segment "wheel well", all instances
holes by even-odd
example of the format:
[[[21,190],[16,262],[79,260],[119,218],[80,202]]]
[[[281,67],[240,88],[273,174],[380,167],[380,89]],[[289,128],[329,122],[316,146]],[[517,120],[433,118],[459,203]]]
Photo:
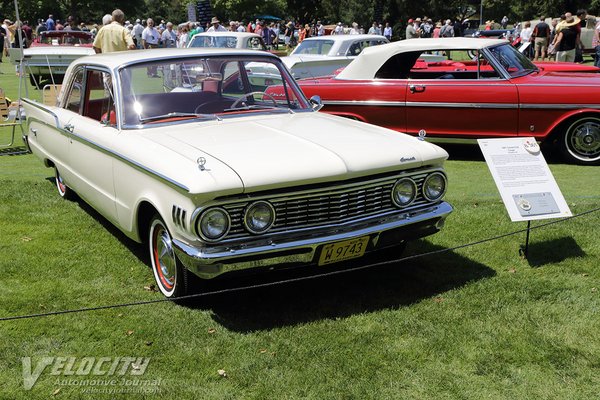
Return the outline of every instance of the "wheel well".
[[[549,137],[552,144],[557,144],[560,140],[562,135],[570,124],[577,120],[582,118],[591,117],[600,118],[600,113],[596,112],[591,112],[587,111],[589,112],[585,112],[574,114],[566,118],[556,125],[552,130]]]
[[[147,241],[146,233],[149,228],[152,216],[158,212],[154,206],[148,202],[145,201],[140,204],[138,208],[137,219],[137,227],[138,235],[142,243],[146,243]]]

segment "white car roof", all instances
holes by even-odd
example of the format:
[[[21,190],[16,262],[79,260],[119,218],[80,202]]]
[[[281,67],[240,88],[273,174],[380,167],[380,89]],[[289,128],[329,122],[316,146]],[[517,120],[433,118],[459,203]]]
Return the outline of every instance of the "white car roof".
[[[76,59],[71,65],[73,66],[81,64],[103,66],[111,70],[113,70],[126,64],[148,61],[157,61],[164,58],[196,57],[204,55],[211,56],[241,56],[266,57],[279,58],[267,52],[257,52],[256,50],[217,48],[160,48],[158,49],[136,50],[131,50],[116,52],[97,54]]]
[[[212,32],[203,32],[195,34],[190,40],[196,37],[197,36],[212,36],[216,37],[221,36],[226,36],[242,38],[255,37],[260,37],[260,35],[254,33],[248,32],[243,32],[223,31],[216,31]]]
[[[385,36],[380,35],[368,34],[359,34],[357,35],[333,35],[317,36],[309,37],[303,40],[311,40],[309,41],[318,40],[333,40],[334,42],[343,41],[353,41],[359,39],[386,39]]]
[[[503,39],[488,39],[461,37],[455,38],[430,38],[403,40],[381,45],[366,48],[343,70],[335,77],[339,79],[373,79],[376,73],[386,61],[394,55],[407,52],[437,50],[480,50],[484,48],[501,44],[508,43],[508,41]]]

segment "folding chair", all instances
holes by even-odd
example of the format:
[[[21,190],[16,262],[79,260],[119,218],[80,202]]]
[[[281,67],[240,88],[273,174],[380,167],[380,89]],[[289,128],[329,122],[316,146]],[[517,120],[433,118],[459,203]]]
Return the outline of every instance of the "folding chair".
[[[23,134],[23,129],[20,118],[21,114],[19,109],[19,105],[12,103],[8,106],[4,91],[0,88],[0,128],[11,127],[12,129],[11,139],[9,143],[0,144],[0,147],[9,147],[13,145],[15,136],[15,130],[17,126],[20,128]]]
[[[56,85],[48,84],[43,87],[42,92],[42,102],[46,105],[55,106],[61,89],[61,85]]]

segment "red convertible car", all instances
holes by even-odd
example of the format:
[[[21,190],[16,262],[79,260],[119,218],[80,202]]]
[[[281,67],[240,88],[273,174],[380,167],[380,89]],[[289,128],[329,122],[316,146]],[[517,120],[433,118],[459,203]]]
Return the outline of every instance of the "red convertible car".
[[[470,141],[478,138],[532,136],[545,144],[558,145],[569,162],[590,165],[600,164],[600,75],[597,68],[566,63],[549,63],[536,66],[504,40],[469,38],[407,40],[368,48],[336,76],[302,80],[298,82],[307,96],[317,96],[312,100],[317,103],[321,100],[324,112],[347,117],[416,135],[422,130],[434,141]],[[269,94],[277,96],[282,88],[269,88]]]

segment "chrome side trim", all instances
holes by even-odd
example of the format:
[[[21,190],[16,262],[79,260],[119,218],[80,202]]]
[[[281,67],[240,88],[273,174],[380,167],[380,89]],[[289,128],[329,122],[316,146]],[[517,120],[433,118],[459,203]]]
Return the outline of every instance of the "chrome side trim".
[[[168,177],[133,160],[119,153],[113,151],[101,145],[81,136],[74,133],[68,133],[63,130],[64,134],[68,137],[76,140],[81,143],[85,144],[103,153],[111,156],[135,168],[152,176],[156,177],[173,186],[176,188],[189,192],[190,190],[188,187]]]
[[[350,100],[348,101],[338,100],[332,101],[323,101],[323,105],[344,106],[389,106],[424,107],[453,108],[495,109],[558,109],[562,110],[581,109],[596,109],[600,110],[600,104],[533,104],[497,103],[462,103],[440,102],[408,102],[378,101],[372,100],[364,101]]]
[[[315,232],[292,235],[277,241],[261,239],[234,246],[228,245],[205,247],[195,247],[187,244],[177,239],[173,239],[173,246],[179,260],[190,270],[203,278],[209,279],[230,271],[269,266],[276,268],[279,264],[290,263],[298,263],[309,264],[314,260],[320,247],[325,244],[369,235],[376,250],[380,234],[389,231],[410,231],[414,225],[420,224],[424,231],[430,231],[426,233],[416,234],[410,239],[416,239],[439,230],[442,226],[446,217],[453,211],[452,206],[444,201],[428,208],[411,212],[399,212],[390,216],[372,218],[368,221],[340,226],[334,230],[330,229]]]
[[[586,108],[589,109],[600,109],[600,104],[521,104],[520,107],[522,109],[556,109],[561,110],[582,109]]]
[[[348,101],[342,100],[335,100],[331,101],[323,101],[323,105],[327,106],[328,105],[356,106],[405,106],[406,102],[384,101],[369,100],[365,101],[349,100]]]
[[[46,106],[38,102],[31,100],[27,98],[22,98],[21,101],[26,103],[33,107],[37,108],[49,114],[54,118],[56,126],[56,128],[61,129],[60,127],[60,123],[58,117],[54,112],[47,108],[49,106]]]
[[[487,109],[519,109],[519,104],[503,103],[460,103],[438,102],[406,102],[406,107],[427,107],[450,108],[464,108]]]

